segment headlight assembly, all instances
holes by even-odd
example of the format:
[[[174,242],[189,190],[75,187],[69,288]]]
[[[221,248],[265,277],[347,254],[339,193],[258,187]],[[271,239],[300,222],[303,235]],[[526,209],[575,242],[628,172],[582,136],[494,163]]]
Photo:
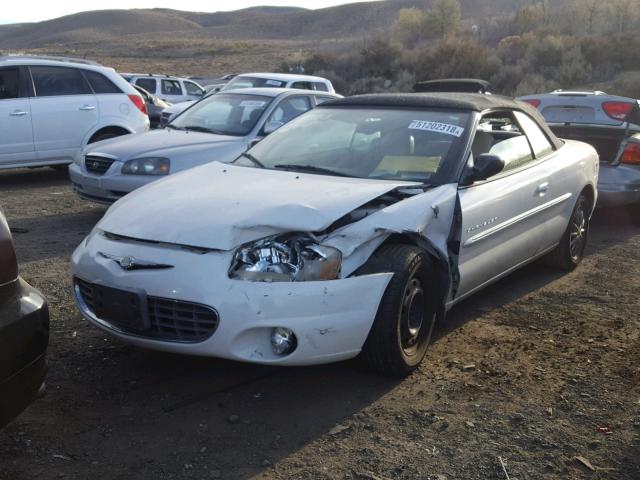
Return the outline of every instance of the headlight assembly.
[[[253,281],[278,282],[331,280],[337,278],[340,271],[342,256],[340,251],[335,248],[318,244],[310,235],[302,234],[289,234],[270,237],[242,246],[236,252],[229,273],[230,278]]]
[[[169,174],[170,165],[170,161],[168,158],[158,157],[149,157],[145,158],[140,158],[127,161],[123,166],[121,171],[123,174],[146,175],[151,175],[160,176]]]

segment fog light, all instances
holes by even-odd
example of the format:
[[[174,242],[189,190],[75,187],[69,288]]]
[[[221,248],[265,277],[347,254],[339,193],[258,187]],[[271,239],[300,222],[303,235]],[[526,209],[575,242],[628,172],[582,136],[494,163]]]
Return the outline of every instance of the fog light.
[[[294,351],[297,345],[297,340],[295,335],[292,330],[282,327],[277,327],[272,330],[271,337],[271,343],[273,352],[277,355],[286,355]]]

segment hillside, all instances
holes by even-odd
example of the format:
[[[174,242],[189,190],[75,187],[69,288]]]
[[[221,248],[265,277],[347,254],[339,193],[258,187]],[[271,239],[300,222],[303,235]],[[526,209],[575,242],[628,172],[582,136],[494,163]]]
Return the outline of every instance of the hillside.
[[[46,44],[80,42],[99,39],[105,40],[112,39],[132,34],[149,33],[157,33],[171,31],[193,31],[203,28],[197,23],[189,20],[181,15],[166,11],[144,10],[104,10],[74,14],[43,22],[15,25],[0,26],[0,49],[13,48],[27,48],[40,47]]]
[[[314,10],[294,7],[261,6],[228,12],[208,13],[161,9],[107,10],[85,12],[36,23],[0,25],[0,53],[20,52],[74,56],[93,59],[122,71],[144,71],[183,75],[214,76],[234,72],[278,69],[282,64],[295,65],[315,52],[338,53],[351,50],[360,51],[363,45],[375,39],[389,40],[390,27],[396,19],[400,9],[410,7],[429,8],[434,0],[385,0],[350,4]],[[460,0],[465,25],[514,13],[523,0]]]
[[[399,9],[414,6],[427,8],[433,0],[388,0],[377,2],[356,3],[314,10],[291,7],[256,7],[229,12],[201,13],[163,9],[141,10],[105,10],[85,12],[36,23],[0,26],[0,49],[31,48],[41,48],[50,45],[74,46],[91,44],[97,41],[118,43],[144,35],[150,39],[163,40],[170,31],[175,38],[198,38],[248,40],[269,39],[289,40],[296,39],[359,38],[383,33],[397,16]],[[514,0],[462,0],[463,16],[468,19],[513,12],[518,2]]]

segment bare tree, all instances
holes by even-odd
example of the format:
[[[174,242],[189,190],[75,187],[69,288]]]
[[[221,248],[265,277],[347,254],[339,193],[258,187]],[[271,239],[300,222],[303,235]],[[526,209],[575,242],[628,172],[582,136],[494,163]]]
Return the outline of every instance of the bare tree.
[[[597,17],[600,15],[602,6],[602,0],[574,0],[574,10],[578,17],[584,19],[587,25],[587,33],[590,35],[594,33],[594,28]]]
[[[461,15],[461,8],[458,0],[436,0],[432,7],[427,13],[427,23],[430,29],[438,36],[443,38],[448,35],[457,31],[460,27]]]
[[[612,0],[610,7],[610,14],[616,30],[618,33],[622,33],[627,30],[632,16],[638,3],[636,0]]]
[[[418,43],[425,38],[427,29],[427,18],[425,12],[417,8],[404,8],[399,11],[398,16],[392,26],[392,30],[394,38],[402,43],[405,47],[412,48]]]

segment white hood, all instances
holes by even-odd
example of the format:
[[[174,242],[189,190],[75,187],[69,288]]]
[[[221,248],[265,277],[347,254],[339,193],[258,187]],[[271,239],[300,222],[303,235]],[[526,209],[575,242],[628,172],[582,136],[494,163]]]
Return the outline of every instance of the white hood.
[[[133,238],[215,249],[230,250],[244,243],[279,233],[293,231],[319,232],[328,228],[333,222],[362,205],[398,187],[410,185],[406,182],[398,182],[348,178],[241,167],[214,162],[173,175],[137,190],[115,203],[99,223],[98,228],[108,232]]]

